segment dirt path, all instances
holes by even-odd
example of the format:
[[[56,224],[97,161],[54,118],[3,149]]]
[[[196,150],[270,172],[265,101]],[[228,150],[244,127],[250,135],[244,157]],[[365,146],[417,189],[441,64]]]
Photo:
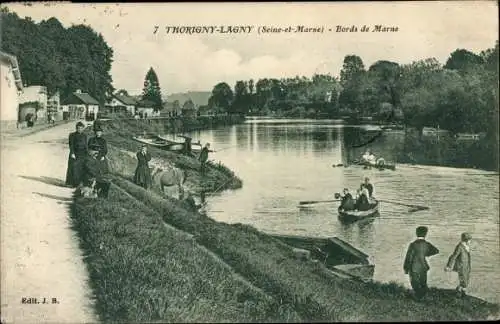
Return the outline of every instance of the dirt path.
[[[88,275],[83,262],[76,235],[70,228],[70,219],[68,205],[71,200],[72,189],[63,187],[68,153],[67,140],[69,132],[73,130],[75,123],[70,123],[51,128],[22,138],[3,136],[1,142],[1,237],[1,323],[24,323],[47,322],[58,323],[69,322],[73,323],[96,322],[87,281]],[[36,298],[40,304],[22,304],[22,298]],[[57,298],[57,303],[53,303],[53,298]],[[45,297],[47,304],[42,304]]]

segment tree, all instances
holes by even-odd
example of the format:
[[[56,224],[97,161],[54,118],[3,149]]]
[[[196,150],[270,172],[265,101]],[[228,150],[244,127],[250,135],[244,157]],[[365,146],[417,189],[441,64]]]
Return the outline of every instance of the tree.
[[[211,107],[216,109],[221,112],[229,112],[233,99],[233,92],[227,83],[221,82],[216,85],[212,90],[212,94],[209,100],[209,103]]]
[[[160,87],[157,75],[153,68],[151,66],[145,77],[144,86],[142,94],[142,100],[148,100],[154,103],[153,107],[155,112],[156,112],[162,109],[163,104]]]
[[[450,55],[444,67],[444,68],[453,70],[464,71],[474,66],[474,65],[478,65],[483,63],[483,59],[478,55],[474,54],[474,53],[464,49],[458,49],[451,53]]]
[[[234,96],[234,100],[232,104],[232,108],[230,112],[243,114],[247,113],[250,105],[249,98],[248,84],[245,82],[241,81],[237,81],[235,85]]]
[[[23,83],[27,85],[46,85],[49,96],[58,90],[62,98],[66,97],[77,89],[87,92],[104,104],[105,99],[113,93],[112,79],[110,73],[113,53],[112,49],[108,46],[103,37],[88,26],[80,25],[75,25],[65,29],[55,17],[36,24],[31,18],[20,19],[15,13],[4,12],[2,16],[0,30],[2,30],[2,50],[17,56],[23,76]]]
[[[356,80],[356,78],[360,76],[365,71],[363,61],[359,56],[355,55],[346,55],[343,62],[343,67],[340,73],[340,82],[343,87],[345,87],[351,82]]]
[[[124,89],[121,89],[117,91],[116,94],[118,95],[129,96],[128,91]]]
[[[364,65],[360,57],[355,55],[348,55],[344,58],[343,67],[340,73],[340,82],[343,88],[343,89],[339,97],[339,103],[343,109],[355,112],[362,110],[363,107],[360,101],[361,83],[365,73]]]

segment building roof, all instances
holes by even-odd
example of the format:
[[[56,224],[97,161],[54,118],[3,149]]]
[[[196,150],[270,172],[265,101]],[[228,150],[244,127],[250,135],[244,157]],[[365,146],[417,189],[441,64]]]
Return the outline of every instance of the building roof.
[[[155,103],[149,100],[141,100],[138,102],[138,106],[141,107],[146,108],[150,108],[154,107]]]
[[[19,91],[23,90],[22,78],[19,66],[17,59],[14,55],[8,54],[2,51],[0,51],[0,61],[8,62],[11,65],[13,74],[15,79],[15,83]]]
[[[79,101],[84,104],[91,105],[99,105],[99,102],[94,98],[90,95],[86,93],[82,93],[74,92],[67,98],[64,101],[65,104],[70,104],[74,103],[72,99],[76,98]]]
[[[114,97],[121,102],[126,105],[137,105],[137,100],[132,97],[125,95],[121,95],[118,94],[114,95]]]

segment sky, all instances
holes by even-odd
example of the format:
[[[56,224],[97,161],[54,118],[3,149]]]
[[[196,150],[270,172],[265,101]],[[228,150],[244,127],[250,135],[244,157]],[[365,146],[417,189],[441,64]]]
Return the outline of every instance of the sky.
[[[114,88],[125,89],[134,95],[141,92],[146,72],[151,66],[156,72],[164,94],[189,91],[210,91],[218,82],[226,82],[233,87],[236,81],[270,77],[277,78],[301,76],[311,77],[314,73],[328,73],[338,77],[345,55],[359,55],[367,68],[378,60],[388,60],[403,64],[422,59],[434,57],[444,64],[451,53],[460,47],[477,53],[493,46],[498,38],[498,10],[496,1],[472,1],[416,2],[375,2],[241,3],[182,3],[116,4],[34,3],[30,6],[14,3],[4,5],[21,17],[30,17],[37,22],[55,17],[66,27],[76,24],[86,24],[102,35],[114,52],[114,60],[111,72]],[[251,33],[176,34],[166,33],[167,26],[254,26]],[[301,27],[324,27],[324,33],[258,33],[259,27]],[[375,25],[399,28],[397,32],[372,32]],[[337,26],[357,26],[357,32],[336,32]],[[368,33],[359,31],[364,24],[371,29]],[[155,26],[159,27],[155,34]]]

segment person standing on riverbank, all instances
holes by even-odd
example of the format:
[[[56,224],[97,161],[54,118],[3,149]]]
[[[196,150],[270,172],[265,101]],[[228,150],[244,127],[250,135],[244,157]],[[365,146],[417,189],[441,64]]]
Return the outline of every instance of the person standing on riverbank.
[[[404,262],[404,273],[409,275],[411,285],[414,291],[417,300],[421,300],[425,295],[428,289],[427,282],[427,274],[430,268],[426,259],[428,257],[438,254],[439,250],[433,245],[425,239],[428,232],[428,228],[424,226],[419,226],[416,230],[417,239],[411,243],[408,248]]]
[[[103,164],[108,170],[109,168],[107,158],[108,149],[107,146],[107,141],[102,137],[103,133],[102,127],[98,124],[94,126],[95,137],[90,138],[88,142],[88,147],[93,147],[97,148],[99,153],[97,157],[98,160],[103,162]]]
[[[453,253],[449,258],[445,270],[447,272],[454,271],[458,273],[459,284],[456,289],[460,297],[466,296],[466,290],[468,286],[470,277],[471,267],[470,247],[470,243],[472,236],[468,233],[461,233],[461,241],[457,245]]]
[[[210,147],[210,143],[206,143],[204,147],[202,149],[199,156],[199,160],[201,164],[201,171],[203,175],[206,171],[206,165],[208,158]]]
[[[85,125],[81,122],[76,123],[76,131],[69,135],[69,147],[70,151],[69,154],[67,171],[66,176],[66,185],[76,188],[82,182],[83,178],[85,159],[87,158],[88,146],[87,137],[84,133]]]
[[[152,182],[151,173],[149,167],[149,161],[151,160],[151,156],[147,149],[147,145],[143,144],[140,151],[136,154],[138,162],[135,172],[134,179],[134,183],[146,189],[150,189]]]

